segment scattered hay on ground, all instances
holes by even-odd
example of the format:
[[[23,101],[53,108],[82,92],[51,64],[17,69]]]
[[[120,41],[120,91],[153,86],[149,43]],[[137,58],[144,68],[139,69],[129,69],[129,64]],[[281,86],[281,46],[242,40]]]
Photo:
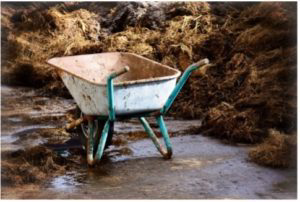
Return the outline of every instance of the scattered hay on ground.
[[[249,154],[250,160],[257,163],[261,165],[273,167],[284,168],[297,165],[296,164],[296,150],[297,152],[296,143],[296,138],[295,134],[294,136],[283,134],[278,131],[274,130],[270,130],[270,134],[268,138],[262,143],[258,145],[254,148],[250,150]]]
[[[1,182],[2,186],[13,186],[23,184],[38,183],[47,178],[55,173],[60,173],[64,171],[65,167],[66,160],[53,152],[53,151],[42,146],[38,146],[25,150],[19,150],[14,152],[6,153],[2,153],[1,172]]]

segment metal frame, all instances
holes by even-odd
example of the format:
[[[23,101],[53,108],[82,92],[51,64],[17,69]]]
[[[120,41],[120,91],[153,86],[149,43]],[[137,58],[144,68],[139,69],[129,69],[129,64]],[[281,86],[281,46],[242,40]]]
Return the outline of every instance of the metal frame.
[[[127,117],[138,117],[148,135],[151,139],[158,150],[162,155],[166,159],[170,159],[172,155],[172,147],[169,135],[166,126],[164,122],[163,117],[169,109],[182,88],[193,71],[209,63],[208,59],[200,60],[200,61],[189,66],[185,71],[172,92],[162,109],[157,113],[148,113],[137,115],[130,115]],[[125,68],[118,72],[111,74],[107,79],[107,95],[109,110],[109,117],[94,117],[88,116],[88,121],[90,132],[87,142],[87,160],[89,165],[94,165],[96,162],[101,160],[103,153],[108,134],[110,122],[116,121],[116,117],[114,107],[114,88],[113,79],[129,71],[129,67],[126,66]],[[106,119],[106,122],[102,132],[100,140],[98,144],[97,149],[95,156],[94,155],[94,136],[93,138],[94,131],[93,121],[96,118]],[[164,148],[157,137],[154,132],[145,118],[145,116],[149,116],[154,115],[158,124],[164,140],[166,149]]]

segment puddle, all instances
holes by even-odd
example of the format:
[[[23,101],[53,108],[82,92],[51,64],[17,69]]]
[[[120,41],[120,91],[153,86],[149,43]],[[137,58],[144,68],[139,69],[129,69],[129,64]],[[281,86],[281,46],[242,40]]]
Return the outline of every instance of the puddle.
[[[1,136],[1,150],[4,151],[15,151],[20,149],[24,149],[43,144],[47,142],[46,138],[40,135],[41,131],[44,129],[56,129],[52,126],[48,125],[35,125],[33,126],[27,126],[20,129],[17,129],[9,131],[2,131]]]
[[[9,132],[4,131],[0,134],[3,136],[12,136],[17,137],[28,134],[29,133],[33,133],[31,132],[38,131],[40,129],[52,128],[56,128],[54,126],[44,125],[35,125],[31,126],[24,127],[21,129],[19,129],[15,131],[10,131],[10,134],[6,134]]]
[[[23,149],[46,143],[48,139],[38,134],[42,133],[44,129],[52,129],[59,128],[65,124],[65,113],[75,107],[74,101],[61,98],[54,98],[44,97],[36,93],[36,91],[30,88],[1,86],[1,134],[1,151],[12,151],[20,149]]]
[[[74,172],[68,172],[64,175],[53,178],[50,183],[49,188],[49,189],[62,191],[65,192],[73,192],[80,188],[81,184],[82,185],[84,184],[80,182],[80,175],[76,172],[72,171]]]
[[[22,118],[18,117],[10,117],[6,119],[9,119],[7,120],[12,122],[14,123],[17,123],[22,122]]]
[[[61,150],[63,151],[59,151],[58,154],[63,157],[66,158],[70,156],[72,154],[67,150]]]

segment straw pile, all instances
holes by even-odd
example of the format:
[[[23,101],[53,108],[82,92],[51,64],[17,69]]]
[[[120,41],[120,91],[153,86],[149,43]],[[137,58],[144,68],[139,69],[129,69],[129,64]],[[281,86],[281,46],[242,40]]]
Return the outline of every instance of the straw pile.
[[[59,80],[58,75],[54,72],[52,67],[49,66],[44,62],[48,59],[55,56],[79,54],[84,50],[100,44],[99,38],[100,24],[96,19],[97,15],[86,10],[81,9],[70,12],[66,12],[61,6],[57,5],[56,6],[41,10],[39,9],[21,11],[12,16],[4,15],[4,19],[2,22],[4,29],[9,30],[4,36],[5,37],[2,45],[4,54],[2,60],[3,60],[2,77],[3,82],[11,84],[17,84],[33,86],[39,86],[48,85],[48,89],[61,87],[61,83],[51,82]],[[10,23],[5,22],[10,17],[11,19]]]

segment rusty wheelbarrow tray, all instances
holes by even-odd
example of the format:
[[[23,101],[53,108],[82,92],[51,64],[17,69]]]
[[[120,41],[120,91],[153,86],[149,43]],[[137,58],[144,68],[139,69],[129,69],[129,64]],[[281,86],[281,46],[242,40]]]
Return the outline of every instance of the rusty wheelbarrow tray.
[[[104,53],[62,57],[58,57],[48,60],[48,63],[59,69],[62,80],[84,115],[67,127],[69,128],[87,123],[87,131],[82,126],[86,142],[87,160],[89,165],[92,165],[101,159],[106,144],[107,138],[113,126],[114,121],[121,118],[127,118],[138,117],[150,137],[161,154],[167,159],[171,158],[172,154],[172,149],[170,139],[165,124],[163,120],[163,116],[168,110],[188,78],[191,72],[208,63],[208,59],[205,59],[191,65],[186,70],[177,84],[176,81],[180,75],[180,71],[132,53],[112,52],[114,53]],[[146,120],[144,116],[155,116],[158,123],[165,142],[166,149],[162,146]],[[97,130],[100,128],[95,120],[104,120],[104,124],[102,132]]]

